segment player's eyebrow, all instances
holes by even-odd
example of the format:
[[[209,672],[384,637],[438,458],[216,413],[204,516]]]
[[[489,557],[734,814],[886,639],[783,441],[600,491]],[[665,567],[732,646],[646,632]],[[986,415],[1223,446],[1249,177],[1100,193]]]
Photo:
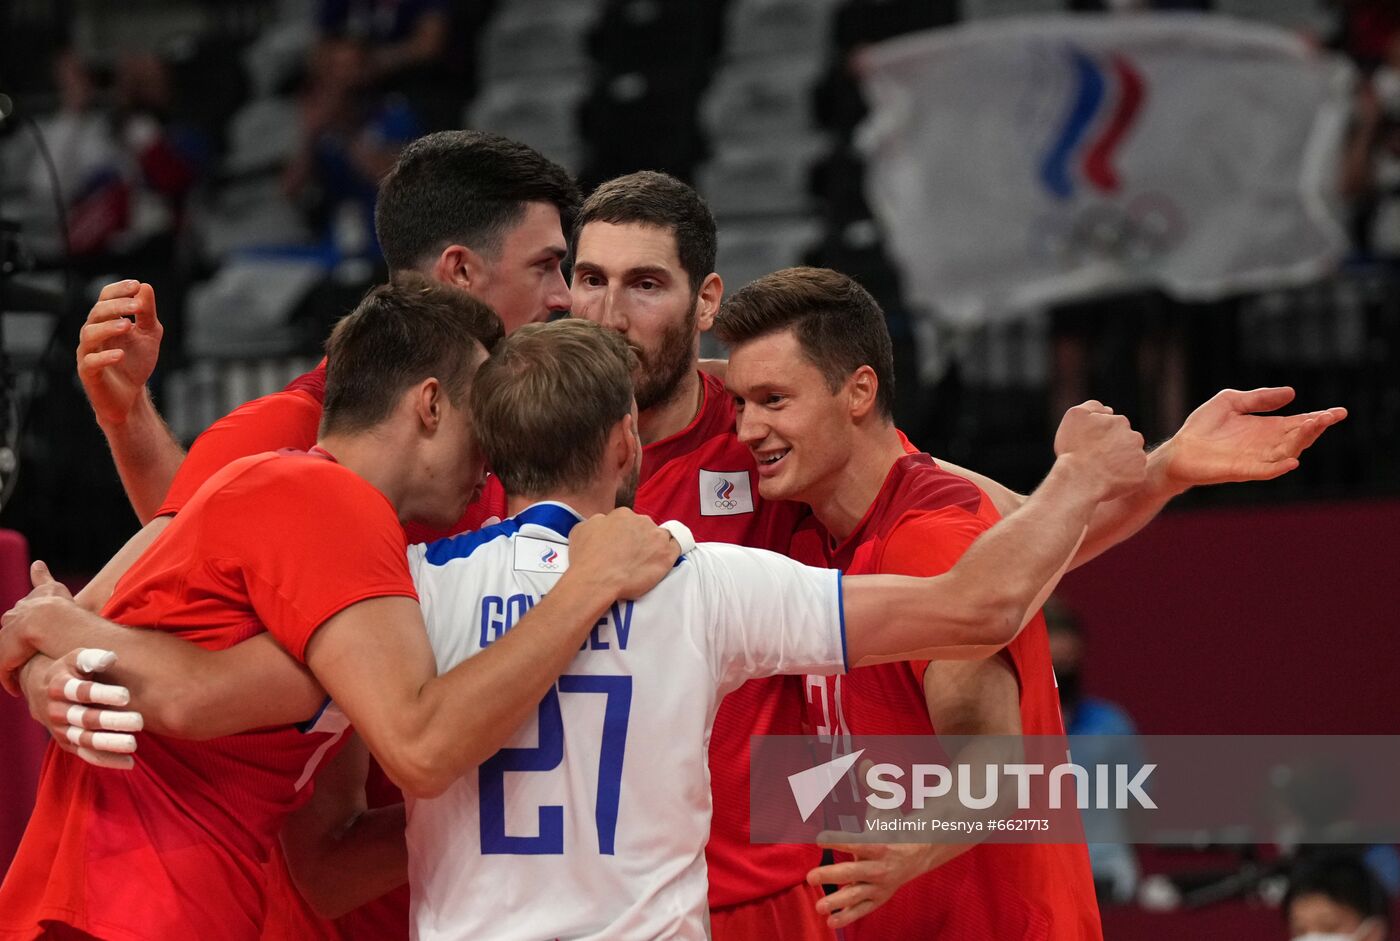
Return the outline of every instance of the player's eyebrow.
[[[629,280],[645,277],[661,279],[668,279],[672,274],[666,267],[658,265],[642,265],[626,269],[618,277]],[[577,260],[574,264],[575,271],[581,271],[590,273],[607,274],[603,266],[595,262],[584,260]]]

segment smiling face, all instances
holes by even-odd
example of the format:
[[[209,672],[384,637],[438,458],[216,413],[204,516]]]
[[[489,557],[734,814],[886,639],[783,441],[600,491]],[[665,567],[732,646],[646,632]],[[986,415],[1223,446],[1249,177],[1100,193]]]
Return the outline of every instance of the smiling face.
[[[518,223],[505,234],[499,252],[493,257],[483,257],[484,271],[468,287],[469,292],[490,306],[500,318],[508,334],[527,323],[544,322],[555,312],[568,312],[570,305],[569,288],[562,275],[561,264],[567,250],[557,206],[541,202],[530,202]]]
[[[725,385],[735,398],[738,438],[747,446],[757,462],[760,494],[766,499],[783,499],[818,504],[826,494],[834,491],[854,445],[854,427],[846,407],[844,389],[833,393],[821,371],[808,359],[792,329],[782,329],[739,344],[731,352]]]
[[[637,405],[643,411],[673,400],[686,376],[696,368],[698,331],[709,326],[698,322],[696,294],[679,259],[674,235],[667,229],[643,224],[591,222],[578,235],[572,282],[573,314],[621,333],[639,357],[634,382]]]

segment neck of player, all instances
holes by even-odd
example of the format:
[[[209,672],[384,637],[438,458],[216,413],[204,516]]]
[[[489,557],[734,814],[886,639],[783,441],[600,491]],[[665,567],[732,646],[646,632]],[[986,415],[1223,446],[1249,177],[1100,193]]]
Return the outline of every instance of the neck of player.
[[[530,506],[542,502],[556,502],[568,506],[586,520],[594,515],[608,513],[617,507],[617,481],[599,481],[586,490],[563,490],[533,495],[507,494],[507,514],[513,517]]]
[[[696,360],[692,360],[691,367],[667,399],[639,413],[638,429],[641,440],[644,446],[672,436],[683,430],[694,420],[700,409],[703,401],[703,388]]]
[[[907,454],[894,424],[872,415],[868,423],[857,427],[845,462],[813,484],[800,499],[808,504],[819,521],[837,542],[847,538],[861,522],[883,487],[894,464]]]
[[[414,477],[411,466],[412,448],[407,440],[393,434],[397,430],[386,423],[370,430],[356,433],[325,435],[318,440],[317,446],[332,456],[337,462],[365,480],[386,497],[394,508],[401,522],[416,521],[415,508],[410,505],[409,497],[413,490]]]

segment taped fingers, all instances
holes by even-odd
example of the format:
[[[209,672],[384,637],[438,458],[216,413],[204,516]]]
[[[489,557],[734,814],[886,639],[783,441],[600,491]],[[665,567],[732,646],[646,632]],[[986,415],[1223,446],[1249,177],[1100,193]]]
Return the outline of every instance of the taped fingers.
[[[55,708],[51,710],[51,723],[56,726],[65,724],[78,729],[103,730],[122,732],[138,732],[144,728],[144,718],[139,712],[114,710],[98,708],[88,708],[78,704],[68,705],[65,711],[62,704],[55,704]]]
[[[130,701],[130,695],[127,687],[101,683],[70,677],[65,682],[62,691],[64,700],[76,703],[91,703],[100,705],[120,707],[128,705]]]
[[[94,648],[84,648],[77,651],[76,664],[78,670],[85,673],[99,672],[111,666],[116,660],[116,654],[111,651]]]
[[[78,747],[70,750],[86,763],[99,767],[115,770],[128,771],[134,769],[134,760],[130,755],[101,752],[83,747]]]
[[[136,752],[137,744],[134,735],[113,732],[93,731],[70,726],[66,731],[65,735],[69,743],[78,748],[108,753],[129,754]]]

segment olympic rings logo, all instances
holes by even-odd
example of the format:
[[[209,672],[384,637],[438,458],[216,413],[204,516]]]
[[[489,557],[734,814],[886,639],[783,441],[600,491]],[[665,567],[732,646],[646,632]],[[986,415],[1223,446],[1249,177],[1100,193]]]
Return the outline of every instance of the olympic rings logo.
[[[1156,260],[1177,246],[1183,238],[1185,226],[1180,210],[1171,198],[1155,193],[1145,193],[1122,205],[1105,202],[1082,205],[1068,212],[1048,214],[1036,219],[1029,231],[1029,250],[1035,258],[1069,268],[1091,261],[1113,261],[1133,265],[1142,265]]]
[[[738,502],[730,499],[725,499],[723,500],[716,500],[713,505],[717,508],[729,510],[736,509],[738,506]]]

